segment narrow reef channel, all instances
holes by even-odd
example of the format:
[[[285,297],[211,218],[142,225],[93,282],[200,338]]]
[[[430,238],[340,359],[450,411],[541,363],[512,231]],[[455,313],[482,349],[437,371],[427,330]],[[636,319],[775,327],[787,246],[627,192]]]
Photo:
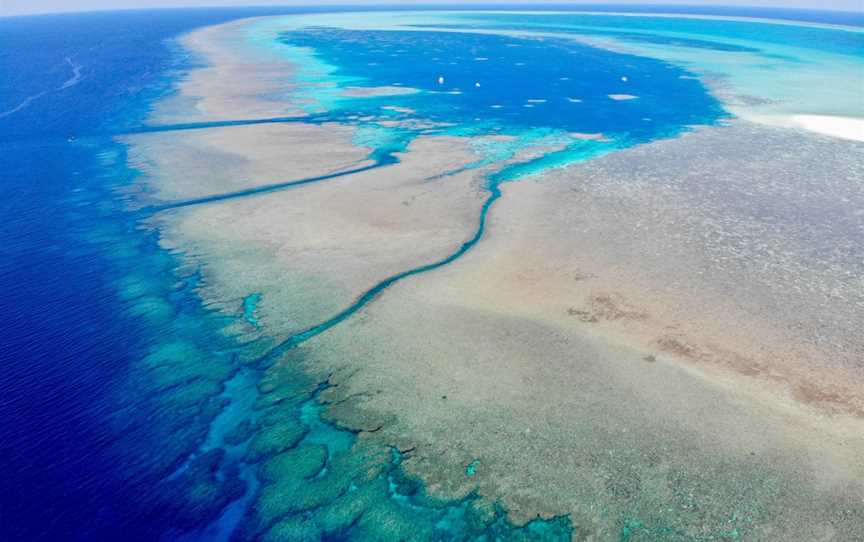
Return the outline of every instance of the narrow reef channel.
[[[226,383],[220,398],[227,405],[211,423],[205,442],[172,477],[180,476],[184,471],[198,472],[189,466],[218,449],[223,455],[219,478],[236,477],[247,486],[218,518],[192,536],[184,535],[181,540],[241,539],[290,540],[394,539],[437,540],[468,539],[508,540],[515,539],[570,540],[570,519],[561,517],[544,520],[540,518],[518,527],[508,522],[506,510],[474,494],[452,501],[442,501],[426,496],[421,482],[406,475],[401,468],[402,459],[413,450],[402,450],[359,438],[357,433],[335,425],[320,416],[326,407],[319,395],[331,385],[327,382],[311,382],[295,369],[295,356],[303,356],[296,347],[352,317],[398,281],[443,267],[466,255],[485,235],[490,210],[502,194],[500,185],[560,163],[595,156],[614,147],[575,143],[566,149],[503,167],[485,177],[484,189],[489,193],[480,209],[477,225],[470,238],[444,259],[408,270],[382,280],[333,317],[289,337],[252,359]],[[259,321],[250,319],[262,294],[254,293],[244,298],[240,319],[257,328]],[[468,478],[475,476],[479,460],[466,467]],[[380,148],[372,154],[393,157],[389,151]]]

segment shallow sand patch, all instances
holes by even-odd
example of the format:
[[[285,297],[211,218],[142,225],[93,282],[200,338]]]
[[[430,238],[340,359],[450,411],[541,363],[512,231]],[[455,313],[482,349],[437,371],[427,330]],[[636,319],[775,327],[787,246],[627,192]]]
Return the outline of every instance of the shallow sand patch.
[[[587,140],[600,141],[604,141],[608,140],[604,134],[600,133],[587,133],[575,132],[571,132],[567,135],[576,139]]]
[[[349,87],[343,90],[340,95],[348,97],[377,97],[396,96],[414,94],[421,91],[419,89],[407,87],[393,86],[387,87]]]
[[[831,136],[855,141],[864,142],[864,119],[860,118],[813,115],[793,115],[793,121],[806,129]]]

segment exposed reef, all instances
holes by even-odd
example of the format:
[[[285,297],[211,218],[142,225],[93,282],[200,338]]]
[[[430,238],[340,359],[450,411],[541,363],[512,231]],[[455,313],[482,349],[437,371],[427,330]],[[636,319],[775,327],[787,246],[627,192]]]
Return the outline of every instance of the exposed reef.
[[[207,364],[200,344],[182,342],[155,350],[141,365],[176,407],[209,398],[200,449],[168,465],[209,517],[222,514],[202,529],[223,529],[241,538],[270,540],[377,539],[701,540],[856,539],[864,527],[864,419],[858,326],[863,320],[860,284],[860,145],[736,121],[725,127],[704,127],[676,139],[648,140],[681,133],[681,126],[652,133],[640,123],[633,139],[597,130],[492,129],[486,124],[450,127],[437,109],[426,119],[414,87],[356,86],[358,76],[330,71],[305,52],[255,61],[262,74],[255,85],[226,92],[221,73],[244,69],[247,50],[229,47],[243,35],[283,48],[323,39],[334,55],[347,55],[346,46],[322,29],[275,39],[278,22],[263,20],[194,33],[184,42],[221,69],[189,76],[154,117],[154,131],[123,135],[132,165],[144,173],[144,191],[129,201],[146,225],[159,231],[159,243],[197,272],[189,287],[226,320],[222,332],[237,345]],[[126,286],[141,318],[171,319],[172,311],[134,279]],[[286,62],[295,76],[283,108],[269,91]],[[637,108],[652,98],[605,91],[599,94],[608,107]],[[529,98],[511,118],[523,119],[522,106],[547,107],[546,99]],[[354,30],[342,36],[350,43],[364,36]],[[376,33],[379,46],[394,46]]]

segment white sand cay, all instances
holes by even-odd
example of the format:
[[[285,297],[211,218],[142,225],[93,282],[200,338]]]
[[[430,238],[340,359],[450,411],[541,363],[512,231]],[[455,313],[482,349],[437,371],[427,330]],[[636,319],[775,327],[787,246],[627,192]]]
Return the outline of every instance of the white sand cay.
[[[852,141],[864,142],[864,117],[821,115],[803,114],[781,115],[769,115],[751,114],[747,110],[733,107],[732,110],[742,118],[762,124],[781,127],[801,129],[811,132]]]
[[[844,139],[864,142],[864,118],[812,115],[795,115],[791,117],[792,122],[807,130]]]
[[[613,100],[618,101],[625,101],[638,99],[638,96],[627,94],[609,94],[608,97]]]

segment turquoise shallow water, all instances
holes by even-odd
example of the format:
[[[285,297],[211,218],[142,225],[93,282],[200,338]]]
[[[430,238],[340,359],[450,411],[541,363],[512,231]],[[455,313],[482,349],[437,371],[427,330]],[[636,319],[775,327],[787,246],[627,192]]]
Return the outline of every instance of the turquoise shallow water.
[[[0,447],[2,516],[0,538],[11,540],[64,540],[395,539],[568,539],[572,528],[567,518],[534,521],[519,529],[507,522],[506,510],[475,497],[443,502],[427,497],[420,482],[406,477],[399,465],[409,451],[371,443],[323,418],[320,396],[328,384],[270,364],[282,356],[301,356],[294,347],[351,317],[396,282],[450,264],[483,239],[488,211],[501,194],[500,184],[657,137],[673,137],[693,123],[715,123],[726,112],[683,68],[651,58],[609,52],[563,41],[435,32],[411,33],[316,28],[284,33],[269,46],[311,48],[310,66],[327,71],[307,74],[354,86],[404,85],[423,92],[391,98],[347,99],[311,92],[313,118],[262,119],[256,122],[337,122],[360,126],[356,143],[370,148],[371,168],[387,168],[414,138],[435,134],[515,136],[515,143],[479,143],[483,167],[511,158],[522,149],[546,140],[566,147],[533,160],[501,168],[486,179],[487,199],[474,231],[457,251],[442,260],[388,277],[333,317],[279,344],[267,338],[258,316],[267,292],[247,292],[232,316],[207,310],[197,297],[198,270],[160,249],[146,218],[166,208],[257,196],[329,180],[333,175],[131,211],[125,189],[142,181],[128,166],[126,148],[109,137],[114,134],[247,124],[243,121],[154,128],[142,124],[148,110],[187,66],[163,40],[189,29],[263,11],[211,11],[104,14],[3,20],[0,25],[15,47],[0,52],[0,143],[3,147],[2,243],[7,252],[0,265],[6,325],[0,331],[4,425]],[[722,23],[688,22],[685,31],[701,36],[677,43],[705,49],[719,33],[738,33]],[[410,118],[456,126],[382,128],[376,121]],[[622,540],[649,532],[636,518],[620,518]],[[569,132],[602,132],[609,141],[587,141],[568,137]],[[483,476],[482,457],[465,466],[466,477]],[[823,48],[849,47],[848,41],[831,33]],[[237,324],[263,332],[255,341],[237,333]],[[679,30],[678,22],[663,21],[654,31]],[[637,94],[637,100],[616,101],[608,94]],[[487,24],[513,25],[503,14]],[[381,109],[396,104],[413,113]]]
[[[588,14],[498,14],[493,13],[480,16],[468,14],[453,16],[457,20],[470,27],[482,26],[491,28],[560,30],[590,35],[615,37],[654,44],[733,52],[765,52],[770,54],[772,46],[802,45],[809,49],[860,57],[864,51],[864,42],[859,32],[842,31],[816,26],[805,26],[782,24],[767,24],[742,20],[715,20],[661,17],[642,17]]]

